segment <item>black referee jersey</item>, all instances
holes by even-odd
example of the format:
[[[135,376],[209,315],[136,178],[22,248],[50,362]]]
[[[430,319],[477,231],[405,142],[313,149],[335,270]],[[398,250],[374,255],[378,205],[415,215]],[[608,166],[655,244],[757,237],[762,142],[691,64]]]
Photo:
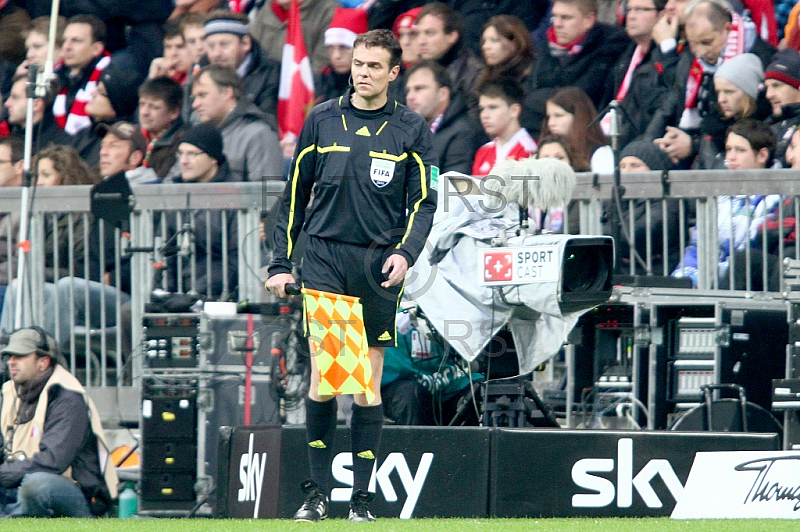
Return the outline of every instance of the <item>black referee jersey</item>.
[[[281,202],[274,235],[274,257],[269,269],[270,275],[291,271],[291,258],[294,245],[303,226],[309,235],[329,240],[358,245],[392,246],[407,259],[409,266],[414,264],[430,231],[437,202],[438,162],[428,125],[422,117],[396,101],[390,99],[382,110],[368,111],[356,109],[349,103],[352,89],[342,97],[325,102],[314,108],[305,121],[291,167],[288,185]],[[306,209],[313,191],[314,200],[307,214]]]

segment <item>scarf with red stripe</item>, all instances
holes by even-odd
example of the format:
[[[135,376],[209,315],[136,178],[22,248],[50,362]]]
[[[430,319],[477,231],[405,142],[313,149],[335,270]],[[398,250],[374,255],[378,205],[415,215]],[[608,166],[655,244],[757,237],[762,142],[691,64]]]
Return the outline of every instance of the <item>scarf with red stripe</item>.
[[[744,53],[746,40],[745,35],[745,25],[741,16],[736,13],[732,13],[732,21],[726,44],[723,52],[722,63],[726,60]],[[685,108],[690,109],[695,107],[697,103],[697,98],[704,71],[704,67],[699,57],[695,57],[690,70],[686,88],[685,101]],[[715,67],[719,65],[719,61]]]
[[[552,56],[561,57],[569,55],[575,55],[581,52],[583,48],[583,44],[586,34],[582,35],[575,41],[566,45],[563,45],[557,42],[554,28],[551,26],[547,31],[548,45]]]
[[[85,108],[100,79],[103,70],[109,65],[111,58],[109,53],[105,52],[102,58],[98,61],[85,86],[79,89],[76,95],[72,105],[68,113],[66,108],[67,96],[68,92],[66,87],[62,87],[57,96],[53,105],[53,112],[57,125],[64,129],[68,133],[73,135],[79,131],[91,125],[91,119],[86,113]]]

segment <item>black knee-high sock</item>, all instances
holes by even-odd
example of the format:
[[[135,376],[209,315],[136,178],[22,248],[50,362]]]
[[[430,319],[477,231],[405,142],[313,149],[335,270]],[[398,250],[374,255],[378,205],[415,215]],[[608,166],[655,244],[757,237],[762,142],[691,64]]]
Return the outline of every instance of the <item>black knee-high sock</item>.
[[[379,450],[383,420],[383,404],[365,407],[354,404],[352,409],[351,426],[351,434],[354,480],[353,489],[367,491],[376,457]]]
[[[306,422],[309,460],[311,477],[327,494],[329,488],[331,472],[332,447],[337,421],[337,402],[335,398],[324,402],[320,402],[307,398],[306,403]]]

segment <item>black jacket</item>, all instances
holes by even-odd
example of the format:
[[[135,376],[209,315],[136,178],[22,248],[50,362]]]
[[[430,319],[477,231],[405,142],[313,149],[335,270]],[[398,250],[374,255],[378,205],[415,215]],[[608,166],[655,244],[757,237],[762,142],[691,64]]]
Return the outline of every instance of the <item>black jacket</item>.
[[[304,123],[290,171],[290,179],[280,205],[274,235],[274,257],[269,269],[270,275],[290,272],[292,252],[302,227],[311,236],[329,240],[364,246],[396,246],[395,253],[401,254],[411,266],[419,255],[431,228],[437,201],[431,171],[438,178],[437,160],[432,143],[430,130],[421,116],[393,100],[389,100],[381,111],[366,113],[352,107],[349,93],[337,99],[328,101],[314,108]],[[314,190],[315,198],[306,217],[306,207]]]
[[[333,98],[337,98],[346,92],[350,86],[350,72],[342,74],[336,73],[330,65],[323,68],[315,77],[315,102],[321,103]]]
[[[568,86],[575,86],[585,91],[596,107],[600,105],[605,92],[604,80],[608,77],[610,71],[630,42],[623,28],[597,23],[587,32],[581,52],[559,58],[552,55],[546,48],[535,62],[530,78],[530,85],[525,104],[532,112],[522,124],[534,137],[538,137],[545,112],[546,101],[557,89]]]
[[[208,217],[203,209],[194,212],[192,225],[193,241],[192,249],[195,266],[195,283],[194,288],[198,294],[215,299],[228,300],[235,295],[237,285],[238,273],[237,266],[238,260],[237,226],[235,213],[226,212],[227,217],[223,223],[222,212],[210,212]],[[168,291],[175,292],[178,288],[178,279],[180,275],[182,292],[187,292],[192,289],[192,274],[189,259],[184,258],[182,264],[183,268],[178,273],[178,262],[176,254],[166,258]],[[180,229],[174,213],[166,214],[166,241]],[[211,183],[231,181],[228,164],[224,161]],[[223,231],[227,240],[227,272],[223,269]],[[227,274],[227,293],[224,286],[225,273]],[[175,183],[184,182],[178,178]],[[175,242],[178,247],[181,242]]]
[[[46,107],[44,115],[41,121],[34,125],[33,132],[32,150],[34,155],[40,150],[51,144],[64,145],[71,145],[72,141],[72,137],[63,129],[57,125],[50,109]],[[24,140],[25,128],[21,126],[11,125],[11,131],[12,135],[18,136]]]
[[[445,111],[442,121],[433,136],[433,145],[439,159],[439,167],[442,172],[456,171],[471,175],[473,161],[476,150],[481,146],[484,140],[481,127],[473,121],[468,114],[466,104],[459,93],[453,93],[450,104]]]
[[[664,54],[656,43],[651,41],[649,50],[646,51],[642,60],[633,73],[628,90],[621,103],[623,111],[619,119],[619,129],[620,133],[619,146],[623,147],[644,133],[647,126],[675,81],[675,71],[679,57],[675,52]],[[614,66],[606,84],[606,92],[599,109],[604,109],[617,95],[625,77],[637,45],[632,42]]]
[[[0,487],[9,488],[18,487],[25,474],[39,472],[59,474],[72,466],[72,476],[84,493],[92,493],[106,483],[101,473],[96,439],[91,429],[87,405],[81,394],[65,389],[59,385],[53,385],[50,389],[40,445],[41,451],[28,459],[1,463],[0,468]]]
[[[69,17],[79,14],[89,14],[94,15],[107,23],[117,21],[128,25],[146,22],[158,22],[163,23],[169,16],[174,8],[173,2],[169,0],[66,0],[62,5],[61,12],[64,16]],[[50,15],[48,10],[46,14]]]
[[[776,136],[777,142],[775,152],[775,159],[781,162],[784,167],[789,167],[785,158],[786,151],[791,139],[792,134],[796,126],[800,125],[800,103],[787,105],[782,107],[780,116],[770,116],[765,122],[770,125]]]
[[[453,91],[460,93],[466,102],[468,108],[471,110],[477,107],[478,100],[477,96],[474,92],[476,79],[482,67],[481,63],[463,43],[460,39],[443,57],[439,59],[439,63],[446,69],[452,83]]]
[[[694,163],[694,168],[707,170],[718,169],[725,169],[725,134],[728,128],[737,121],[733,118],[725,118],[717,108],[710,112],[701,120],[700,133],[700,139]]]
[[[664,275],[663,268],[664,257],[663,234],[666,229],[668,237],[667,275],[674,270],[680,261],[680,201],[676,199],[666,199],[667,213],[666,226],[660,201],[650,201],[650,217],[647,216],[647,200],[637,199],[632,201],[634,224],[633,235],[629,235],[635,244],[636,253],[646,262],[647,252],[648,218],[650,223],[649,230],[651,240],[652,272],[647,272],[637,260],[635,272],[642,275]],[[621,203],[622,212],[621,217],[623,229],[620,233],[620,239],[615,242],[622,260],[615,268],[618,273],[625,274],[630,273],[630,241],[624,236],[630,227],[630,212],[631,202],[624,199]],[[603,209],[603,235],[615,236],[612,221],[618,219],[614,214],[615,207],[613,201],[605,200],[602,205]]]

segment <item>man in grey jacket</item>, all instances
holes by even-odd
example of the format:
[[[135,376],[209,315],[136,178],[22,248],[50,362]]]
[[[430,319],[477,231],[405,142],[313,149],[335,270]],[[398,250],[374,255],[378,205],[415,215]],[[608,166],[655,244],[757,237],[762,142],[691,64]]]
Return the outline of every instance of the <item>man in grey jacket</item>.
[[[224,145],[224,152],[231,170],[230,181],[260,181],[267,177],[282,177],[284,163],[277,133],[265,114],[247,99],[242,97],[242,82],[236,71],[231,68],[214,65],[208,65],[199,71],[192,83],[191,92],[193,99],[192,107],[200,122],[211,122],[219,128],[222,134]]]

